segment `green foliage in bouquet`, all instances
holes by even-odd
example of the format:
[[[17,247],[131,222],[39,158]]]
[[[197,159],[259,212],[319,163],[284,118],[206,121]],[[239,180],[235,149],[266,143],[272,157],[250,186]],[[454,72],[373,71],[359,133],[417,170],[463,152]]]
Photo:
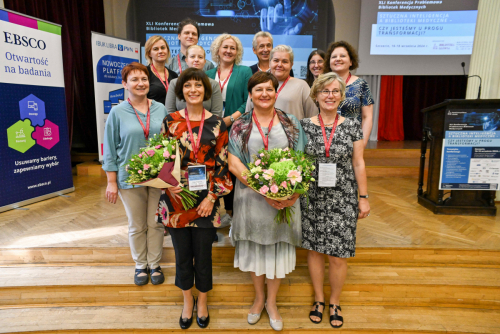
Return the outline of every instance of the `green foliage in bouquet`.
[[[153,137],[146,141],[146,147],[140,149],[139,153],[131,156],[131,158],[125,168],[129,175],[129,176],[125,182],[134,185],[139,185],[140,183],[148,181],[152,179],[157,178],[165,163],[172,162],[176,160],[176,147],[177,141],[176,139],[168,138],[163,135],[155,134]],[[183,187],[183,191],[179,194],[182,198],[182,204],[185,210],[192,208],[196,203],[195,197],[199,197],[197,194]],[[182,182],[178,185],[182,187]]]
[[[253,162],[249,163],[249,169],[241,173],[251,188],[268,198],[276,200],[287,200],[296,193],[307,197],[310,182],[315,181],[311,176],[314,169],[314,160],[301,151],[296,151],[287,149],[273,149],[268,151],[261,149],[258,154],[252,156]],[[275,221],[281,223],[285,222],[290,224],[294,208],[288,207],[278,211]]]

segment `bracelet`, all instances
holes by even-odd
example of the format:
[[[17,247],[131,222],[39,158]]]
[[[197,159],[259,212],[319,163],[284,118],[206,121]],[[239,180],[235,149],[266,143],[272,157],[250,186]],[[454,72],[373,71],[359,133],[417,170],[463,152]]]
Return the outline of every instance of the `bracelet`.
[[[236,122],[235,121],[234,117],[231,115],[229,116],[232,123]]]
[[[214,204],[215,204],[216,200],[211,194],[208,194],[207,197],[207,199]]]

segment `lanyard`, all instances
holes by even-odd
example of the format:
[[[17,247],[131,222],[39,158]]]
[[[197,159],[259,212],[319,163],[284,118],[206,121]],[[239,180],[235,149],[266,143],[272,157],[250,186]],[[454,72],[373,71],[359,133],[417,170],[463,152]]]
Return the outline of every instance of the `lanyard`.
[[[275,108],[274,110],[273,117],[269,124],[267,136],[264,134],[261,126],[255,114],[256,113],[252,111],[252,115],[253,119],[256,124],[259,131],[263,140],[266,152],[268,150],[269,136],[273,126],[274,117],[275,117],[277,113]]]
[[[345,80],[346,87],[347,85],[347,84],[349,81],[351,77],[351,74],[350,71],[346,81]]]
[[[277,100],[280,93],[282,89],[283,89],[290,78],[290,75],[283,83],[276,94],[276,100]]]
[[[168,69],[164,68],[165,76],[165,82],[162,80],[159,74],[154,65],[155,64],[151,64],[151,68],[152,68],[156,76],[158,77],[165,88],[166,92],[168,92],[169,82],[168,84],[167,74],[167,70]]]
[[[203,129],[205,118],[205,109],[203,109],[201,120],[199,128],[197,143],[195,144],[191,125],[189,119],[187,108],[187,107],[185,109],[185,117],[189,132],[190,136],[190,139],[193,150],[195,157],[197,163],[198,159],[198,153],[200,146],[200,145]]]
[[[234,67],[234,65],[231,69],[230,73],[229,74],[221,86],[221,75],[220,66],[218,70],[219,84],[221,90],[221,94],[223,90],[231,75]]]
[[[148,106],[146,127],[144,124],[138,114],[138,113],[132,104],[129,98],[127,99],[128,103],[130,104],[134,111],[143,129],[144,135],[146,139],[147,140],[149,136],[150,126],[150,115],[149,100],[148,102]]]
[[[180,52],[177,56],[179,70],[179,74],[183,73],[182,72],[182,66],[180,56]]]
[[[332,128],[329,140],[327,140],[325,127],[324,123],[320,114],[318,114],[318,119],[320,123],[324,140],[326,153],[326,157],[330,157],[330,153],[329,153],[331,145],[334,135],[337,125],[339,117],[337,113],[333,126],[332,127]]]

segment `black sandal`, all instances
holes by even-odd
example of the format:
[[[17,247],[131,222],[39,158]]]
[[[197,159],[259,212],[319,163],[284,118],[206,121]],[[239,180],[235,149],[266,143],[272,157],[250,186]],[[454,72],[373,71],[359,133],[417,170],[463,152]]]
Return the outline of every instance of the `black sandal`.
[[[343,326],[343,318],[342,316],[338,315],[337,310],[342,311],[340,305],[330,304],[329,307],[335,310],[333,315],[330,315],[330,325],[334,328],[339,328]],[[332,324],[332,321],[341,321],[342,323],[341,325],[336,326]]]
[[[148,270],[147,268],[145,269],[135,269],[134,283],[139,286],[145,285],[147,284],[149,280]],[[143,276],[139,276],[137,275],[141,274],[143,273],[147,274]]]
[[[315,310],[310,312],[309,317],[312,323],[318,324],[321,323],[323,314],[322,312],[319,312],[319,306],[323,306],[323,310],[324,312],[325,304],[324,302],[315,301],[312,306],[316,306]],[[319,321],[315,321],[311,319],[311,316],[314,316],[320,318],[320,320]]]

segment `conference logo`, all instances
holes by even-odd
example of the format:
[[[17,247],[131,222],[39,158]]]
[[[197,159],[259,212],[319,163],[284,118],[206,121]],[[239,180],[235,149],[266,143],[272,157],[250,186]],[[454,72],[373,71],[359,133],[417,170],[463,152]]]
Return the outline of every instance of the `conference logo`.
[[[15,123],[7,129],[8,145],[11,148],[22,153],[24,153],[36,144],[37,144],[49,150],[59,142],[59,126],[46,119],[45,102],[32,94],[19,101],[20,116],[20,120]]]

